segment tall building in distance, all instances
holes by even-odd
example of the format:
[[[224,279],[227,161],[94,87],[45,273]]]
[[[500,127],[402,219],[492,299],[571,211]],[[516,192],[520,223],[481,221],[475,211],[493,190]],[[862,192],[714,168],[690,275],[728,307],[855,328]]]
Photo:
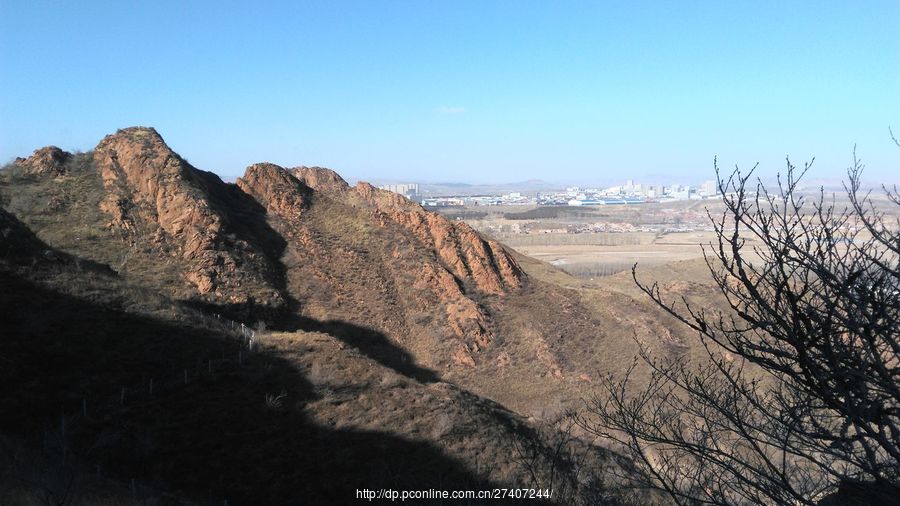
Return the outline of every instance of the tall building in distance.
[[[388,184],[379,186],[379,188],[403,195],[412,200],[417,200],[419,196],[419,183],[403,183],[401,184]]]
[[[701,194],[705,196],[714,196],[718,194],[718,190],[716,181],[708,180],[703,183],[701,187]]]

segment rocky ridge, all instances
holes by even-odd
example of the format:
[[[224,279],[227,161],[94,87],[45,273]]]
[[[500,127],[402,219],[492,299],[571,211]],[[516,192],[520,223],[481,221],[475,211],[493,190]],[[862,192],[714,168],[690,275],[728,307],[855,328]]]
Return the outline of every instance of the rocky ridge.
[[[514,258],[496,242],[484,238],[467,225],[430,212],[403,197],[363,183],[351,187],[334,170],[302,166],[287,169],[270,163],[252,164],[234,184],[225,183],[214,174],[198,170],[171,149],[153,128],[131,127],[106,136],[89,155],[87,170],[97,174],[99,204],[71,202],[77,195],[58,197],[68,205],[95,205],[105,217],[106,229],[121,239],[120,271],[133,274],[178,298],[195,300],[210,307],[289,330],[299,318],[345,322],[383,332],[391,341],[416,347],[431,365],[452,363],[475,366],[477,354],[491,345],[496,332],[487,298],[502,298],[520,289],[526,277]],[[49,146],[16,163],[29,175],[43,177],[65,175],[71,169],[70,154]],[[108,239],[97,239],[97,247],[70,251],[100,263],[110,259],[95,253],[108,250]],[[69,244],[82,244],[76,237]]]
[[[456,363],[474,366],[472,354],[488,346],[493,336],[488,314],[471,296],[476,293],[502,296],[518,288],[524,282],[524,275],[513,258],[497,243],[485,240],[465,224],[451,222],[398,195],[361,183],[352,188],[334,171],[318,167],[300,167],[286,169],[270,164],[258,164],[248,168],[244,176],[237,181],[237,186],[265,206],[276,230],[289,240],[290,257],[304,270],[303,278],[316,278],[339,291],[348,284],[346,298],[353,298],[352,293],[373,289],[392,299],[409,313],[429,311],[436,307],[443,308],[443,318],[459,344],[451,353]],[[355,216],[355,224],[364,224],[361,234],[363,244],[353,245],[353,238],[343,237],[335,245],[323,236],[333,235],[334,227],[327,231],[317,228],[314,219],[304,220],[305,209],[314,201],[340,207],[334,214]],[[381,264],[378,269],[358,273],[353,280],[319,268],[324,259],[330,259],[329,264],[352,265]],[[395,321],[398,333],[409,334],[414,326]],[[372,252],[376,243],[380,244],[381,253]],[[400,237],[407,238],[410,242],[389,240]],[[390,326],[392,322],[383,322],[379,327]]]
[[[110,217],[109,227],[119,229],[129,234],[132,240],[148,241],[157,248],[181,259],[186,263],[184,276],[196,289],[199,294],[212,300],[238,304],[251,302],[278,306],[282,297],[270,282],[272,267],[261,248],[234,232],[228,213],[214,204],[214,193],[225,191],[224,184],[217,177],[197,170],[170,149],[156,131],[150,128],[135,127],[121,130],[103,139],[94,151],[94,159],[107,193],[100,206]]]

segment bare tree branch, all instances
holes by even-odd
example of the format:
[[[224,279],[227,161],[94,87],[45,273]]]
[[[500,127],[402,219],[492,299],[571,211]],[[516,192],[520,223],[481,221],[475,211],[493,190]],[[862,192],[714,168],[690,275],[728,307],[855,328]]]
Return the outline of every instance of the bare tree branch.
[[[641,465],[645,479],[666,492],[677,504],[815,504],[849,484],[863,484],[870,497],[900,497],[900,223],[890,223],[861,183],[862,165],[854,153],[845,188],[850,204],[841,208],[821,190],[811,196],[798,186],[813,162],[798,169],[790,162],[772,190],[753,177],[756,167],[744,174],[738,167],[725,176],[715,167],[725,212],[718,216],[708,212],[717,240],[703,248],[704,258],[727,309],[694,306],[686,297],[670,300],[657,283],[640,280],[635,266],[631,273],[637,286],[662,309],[697,333],[709,360],[697,366],[681,356],[657,358],[641,344],[640,363],[651,371],[650,381],[632,394],[634,364],[622,378],[606,377],[579,424],[590,433],[609,438]],[[896,190],[885,189],[888,205],[900,205]]]

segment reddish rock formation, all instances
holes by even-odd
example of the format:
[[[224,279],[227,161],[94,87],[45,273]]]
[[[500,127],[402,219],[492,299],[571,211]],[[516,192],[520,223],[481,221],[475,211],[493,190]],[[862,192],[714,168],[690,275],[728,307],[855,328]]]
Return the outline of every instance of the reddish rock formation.
[[[367,183],[359,182],[354,190],[386,218],[402,226],[414,234],[425,247],[434,249],[456,278],[464,282],[471,282],[479,291],[500,296],[521,285],[523,273],[515,260],[497,242],[484,239],[465,222],[452,222],[440,215],[429,212],[417,204],[395,193],[378,189]]]
[[[279,233],[288,240],[287,260],[291,265],[288,276],[295,291],[316,290],[314,294],[297,292],[293,295],[315,307],[332,306],[351,308],[380,319],[380,327],[402,335],[411,331],[404,323],[403,308],[416,313],[437,311],[445,327],[460,341],[452,358],[457,364],[474,365],[472,355],[488,346],[493,336],[485,309],[474,301],[467,290],[501,296],[520,286],[523,274],[516,263],[500,245],[483,239],[466,224],[451,222],[439,215],[427,211],[397,194],[376,189],[364,182],[352,188],[332,170],[315,167],[299,167],[287,170],[272,164],[257,164],[248,168],[245,175],[237,181],[237,186],[265,207]],[[386,249],[387,258],[373,258],[370,247]],[[315,200],[319,212],[307,219],[306,209]],[[359,295],[366,292],[379,294],[363,304]],[[330,287],[327,295],[312,287]],[[406,288],[407,278],[411,278],[413,291]]]
[[[337,173],[327,168],[299,166],[290,170],[292,175],[307,186],[317,191],[325,193],[338,193],[347,190],[349,186],[344,179],[340,177]]]
[[[446,319],[450,328],[456,336],[464,340],[467,344],[464,349],[458,350],[456,354],[467,354],[471,351],[478,351],[486,347],[492,338],[486,316],[481,308],[473,301],[464,294],[455,278],[444,268],[437,263],[427,262],[422,264],[420,273],[415,284],[416,289],[422,291],[430,291],[445,308]]]
[[[130,218],[125,216],[129,202],[137,207],[134,212],[149,221],[155,222],[172,236],[184,238],[182,249],[186,257],[211,249],[216,235],[221,230],[221,218],[211,210],[209,204],[193,186],[191,170],[185,161],[169,149],[155,130],[146,128],[128,128],[104,138],[96,148],[95,159],[105,186],[109,192],[108,200],[116,205],[105,204],[105,209],[119,208],[123,220]]]
[[[264,303],[278,303],[279,295],[266,287],[263,272],[266,262],[259,251],[246,241],[238,238],[227,230],[227,217],[212,206],[209,185],[212,180],[225,187],[217,178],[207,178],[169,148],[158,133],[151,128],[136,127],[121,130],[103,139],[95,150],[94,159],[108,194],[100,208],[112,216],[110,225],[137,235],[138,228],[144,235],[143,239],[172,246],[176,253],[188,266],[183,276],[201,293],[227,303],[244,303],[255,298]]]
[[[259,163],[247,168],[243,177],[238,179],[236,183],[241,190],[255,198],[259,202],[266,207],[267,212],[276,214],[286,219],[299,218],[306,203],[304,195],[308,193],[309,189],[292,176],[282,167],[268,163]]]
[[[73,155],[55,146],[48,146],[39,149],[26,159],[22,158],[17,158],[16,163],[24,168],[27,174],[42,176],[55,176],[64,175],[67,171],[66,165]]]
[[[165,275],[159,286],[171,287],[178,297],[195,297],[218,305],[287,307],[285,296],[307,319],[343,321],[379,331],[397,342],[429,343],[429,358],[438,349],[446,350],[439,360],[474,366],[477,353],[491,345],[495,333],[484,295],[502,297],[521,286],[524,275],[515,261],[499,244],[485,239],[463,222],[452,222],[396,194],[361,183],[352,188],[331,169],[301,166],[288,170],[270,163],[252,164],[234,186],[223,183],[217,176],[197,170],[171,150],[154,129],[134,126],[103,138],[93,154],[101,210],[109,217],[108,226],[124,239],[122,269],[125,275],[145,276],[149,282],[157,271]],[[55,148],[45,148],[19,164],[45,172],[63,170],[69,155]],[[186,284],[171,282],[181,276],[195,289],[184,290]]]

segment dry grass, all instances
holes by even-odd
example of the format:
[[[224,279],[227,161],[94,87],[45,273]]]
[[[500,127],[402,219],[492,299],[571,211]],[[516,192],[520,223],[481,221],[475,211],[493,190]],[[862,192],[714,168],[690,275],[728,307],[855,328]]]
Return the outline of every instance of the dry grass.
[[[622,313],[634,301],[625,294],[590,288],[585,282],[534,260],[522,260],[533,279],[508,297],[474,296],[489,312],[495,341],[475,355],[476,368],[454,365],[441,307],[414,287],[422,259],[436,256],[396,226],[375,224],[368,209],[316,195],[300,218],[311,242],[291,244],[281,254],[288,288],[301,299],[297,327],[322,331],[267,334],[262,352],[244,355],[231,336],[177,303],[181,267],[112,235],[95,205],[103,188],[87,170],[60,181],[16,179],[16,174],[3,175],[0,191],[46,241],[73,254],[113,263],[127,253],[121,276],[59,264],[31,274],[27,281],[8,273],[9,290],[0,303],[28,309],[4,327],[3,351],[20,367],[5,372],[4,413],[17,413],[20,418],[0,417],[1,430],[27,434],[63,414],[77,413],[87,398],[90,411],[71,428],[74,450],[116,472],[114,479],[160,484],[180,495],[203,498],[212,489],[216,498],[281,502],[299,497],[327,500],[366,484],[418,488],[433,484],[479,485],[517,482],[520,476],[513,442],[530,433],[526,422],[502,405],[527,417],[548,418],[576,405],[594,389],[598,374],[616,370],[634,354],[633,328],[649,339],[662,320]],[[58,197],[70,214],[46,211],[38,204],[47,195]],[[49,360],[54,373],[46,378],[35,365]],[[268,223],[288,237],[291,223]],[[80,222],[89,223],[93,234],[81,238]],[[65,193],[70,186],[81,190],[77,196]],[[54,307],[48,318],[37,310]],[[251,218],[238,223],[250,229]],[[124,386],[127,402],[119,401]]]

